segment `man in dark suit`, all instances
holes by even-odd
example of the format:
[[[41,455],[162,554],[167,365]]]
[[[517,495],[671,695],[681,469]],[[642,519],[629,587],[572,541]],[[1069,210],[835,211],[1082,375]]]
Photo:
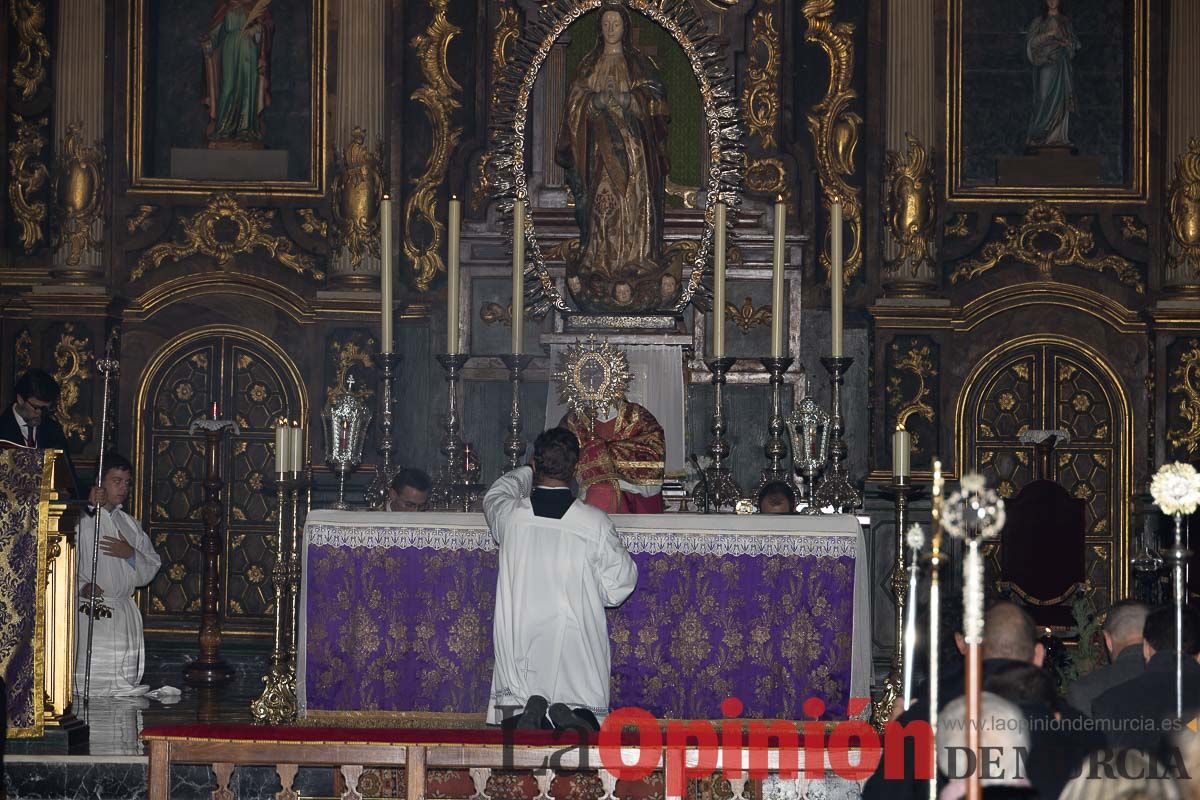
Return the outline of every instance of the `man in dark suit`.
[[[1174,605],[1166,605],[1155,609],[1145,619],[1143,649],[1147,666],[1142,674],[1103,693],[1093,703],[1094,717],[1107,723],[1110,741],[1116,746],[1139,748],[1152,752],[1164,742],[1173,725],[1184,724],[1195,718],[1200,707],[1200,666],[1197,662],[1197,655],[1200,651],[1200,613],[1190,607],[1183,608],[1182,643],[1183,716],[1176,722],[1175,650],[1176,646]]]
[[[1093,670],[1075,681],[1067,690],[1067,699],[1071,706],[1089,716],[1093,714],[1093,702],[1104,692],[1141,674],[1145,665],[1143,654],[1143,628],[1149,608],[1139,601],[1126,599],[1119,602],[1109,609],[1103,628],[1103,635],[1111,663]]]
[[[61,425],[53,418],[59,397],[60,388],[52,376],[40,369],[30,369],[16,384],[14,392],[15,396],[13,404],[0,415],[0,442],[8,442],[19,446],[61,450],[66,460],[73,484],[72,490],[76,495],[77,477],[69,455],[67,440]]]

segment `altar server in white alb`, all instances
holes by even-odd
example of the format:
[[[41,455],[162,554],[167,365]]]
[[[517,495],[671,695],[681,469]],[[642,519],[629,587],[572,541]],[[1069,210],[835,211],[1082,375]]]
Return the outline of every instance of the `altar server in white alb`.
[[[141,684],[145,661],[142,617],[133,597],[135,589],[149,583],[160,568],[161,560],[140,524],[121,508],[128,497],[133,477],[132,465],[120,455],[111,454],[104,457],[104,472],[99,486],[93,488],[89,499],[91,515],[82,513],[77,532],[78,553],[77,582],[79,590],[79,610],[77,614],[75,681],[76,691],[83,692],[87,650],[89,600],[94,589],[99,597],[93,631],[90,688],[90,696],[130,696],[144,694],[150,687]],[[91,582],[91,574],[96,514],[100,516],[100,530],[95,586]]]
[[[637,582],[637,567],[617,535],[612,522],[603,511],[576,500],[569,486],[580,452],[576,436],[564,428],[553,428],[536,437],[532,462],[497,479],[484,497],[484,513],[500,552],[493,635],[495,659],[487,721],[527,730],[547,727],[596,729],[610,708],[610,645],[604,608],[620,605],[632,592]]]

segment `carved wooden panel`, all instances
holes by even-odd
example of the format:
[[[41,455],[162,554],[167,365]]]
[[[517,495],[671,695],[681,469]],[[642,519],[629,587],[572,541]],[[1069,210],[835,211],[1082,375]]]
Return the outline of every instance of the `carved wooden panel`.
[[[200,606],[200,537],[203,532],[201,509],[205,466],[203,439],[187,433],[193,419],[210,415],[215,400],[223,417],[236,420],[241,434],[225,437],[221,461],[226,487],[222,498],[225,510],[222,603],[228,629],[262,629],[269,625],[273,607],[273,588],[269,582],[276,531],[275,500],[263,490],[271,484],[274,467],[274,425],[278,418],[296,418],[301,413],[297,383],[277,354],[241,336],[216,333],[184,344],[158,362],[156,371],[145,384],[147,407],[138,413],[142,452],[152,453],[149,463],[140,466],[144,484],[142,512],[149,533],[163,559],[163,566],[146,594],[147,625],[160,628],[193,628]]]
[[[1170,344],[1167,350],[1166,379],[1168,395],[1166,417],[1168,460],[1172,458],[1195,462],[1200,456],[1200,338],[1179,338]]]
[[[1124,488],[1130,479],[1122,472],[1125,455],[1119,431],[1125,430],[1124,407],[1104,368],[1085,354],[1054,344],[1034,344],[1010,351],[990,364],[964,390],[968,399],[960,429],[966,441],[966,471],[979,470],[1003,497],[1013,497],[1024,484],[1036,478],[1033,447],[1019,441],[1027,430],[1060,429],[1069,432],[1070,442],[1056,447],[1049,477],[1087,503],[1087,568],[1100,608],[1115,599],[1117,576],[1112,558],[1125,526]],[[999,549],[988,547],[992,569],[998,568]]]

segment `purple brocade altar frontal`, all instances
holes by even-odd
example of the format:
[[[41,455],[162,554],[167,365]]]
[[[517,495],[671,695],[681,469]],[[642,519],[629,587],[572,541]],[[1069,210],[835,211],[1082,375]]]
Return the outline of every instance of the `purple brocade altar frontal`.
[[[804,700],[817,696],[827,705],[826,718],[845,718],[850,694],[856,541],[853,535],[794,534],[789,532],[701,533],[624,532],[620,534],[639,568],[638,588],[622,606],[607,612],[612,652],[611,707],[637,706],[660,718],[720,719],[720,702],[731,695],[744,702],[746,717],[801,719]],[[341,526],[310,522],[307,528],[304,613],[302,628],[301,703],[307,712],[444,712],[481,715],[486,707],[492,668],[492,620],[497,574],[497,552],[487,531],[480,527]]]

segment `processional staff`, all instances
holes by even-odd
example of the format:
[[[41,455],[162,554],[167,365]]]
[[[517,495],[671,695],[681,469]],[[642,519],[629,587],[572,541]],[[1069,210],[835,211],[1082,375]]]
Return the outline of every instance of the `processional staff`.
[[[93,649],[94,624],[97,613],[103,612],[104,607],[98,605],[99,599],[96,585],[97,575],[102,503],[98,499],[93,518],[92,553],[90,572],[88,605],[81,609],[88,617],[88,624],[83,695],[83,703],[86,712],[90,699],[90,683]],[[108,417],[110,402],[111,379],[119,373],[119,362],[114,356],[118,332],[114,329],[106,344],[105,356],[97,361],[96,366],[104,377],[103,383],[100,430],[98,439],[99,453],[97,461],[96,486],[102,484],[104,472],[104,458],[107,447]]]
[[[933,462],[933,476],[931,502],[932,525],[930,565],[929,634],[928,641],[930,701],[929,718],[932,750],[936,755],[938,723],[938,689],[939,673],[938,652],[940,609],[940,578],[942,534],[942,504],[944,484],[941,462],[935,458]],[[929,780],[929,800],[938,800],[936,769]]]

